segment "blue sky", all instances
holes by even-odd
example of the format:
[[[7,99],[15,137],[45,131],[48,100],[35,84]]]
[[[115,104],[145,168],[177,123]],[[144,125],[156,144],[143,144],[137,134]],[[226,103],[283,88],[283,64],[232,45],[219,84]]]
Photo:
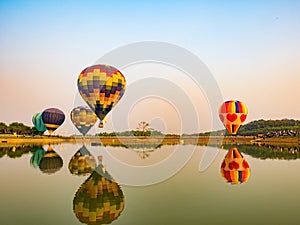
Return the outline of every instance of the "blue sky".
[[[300,43],[300,1],[166,1],[162,2],[158,1],[145,2],[141,1],[62,1],[0,1],[0,77],[1,111],[0,120],[5,122],[20,121],[31,125],[31,115],[49,106],[56,106],[68,114],[74,106],[74,98],[76,91],[76,79],[81,70],[90,65],[107,52],[120,46],[134,42],[149,40],[161,41],[176,44],[193,52],[207,65],[217,81],[225,99],[236,98],[243,100],[250,109],[249,120],[264,118],[300,118],[300,106],[296,93],[300,79]],[[69,120],[62,129],[69,130],[71,126]]]

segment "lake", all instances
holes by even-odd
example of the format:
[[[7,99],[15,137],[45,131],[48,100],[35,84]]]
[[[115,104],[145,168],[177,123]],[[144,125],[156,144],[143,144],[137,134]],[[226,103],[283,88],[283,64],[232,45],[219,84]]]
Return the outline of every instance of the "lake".
[[[232,146],[224,146],[224,150],[214,147],[186,145],[159,146],[155,149],[147,148],[141,148],[131,149],[122,147],[81,145],[64,143],[50,146],[14,146],[0,149],[1,206],[0,213],[0,224],[7,225],[37,224],[41,225],[108,224],[155,225],[210,224],[300,224],[299,210],[300,198],[300,170],[299,149],[268,146],[237,146],[238,151],[242,153],[251,170],[240,184],[233,184],[226,182],[220,171],[223,160]],[[208,168],[200,173],[199,164],[204,155],[206,150],[218,153]],[[232,178],[232,183],[238,181]]]

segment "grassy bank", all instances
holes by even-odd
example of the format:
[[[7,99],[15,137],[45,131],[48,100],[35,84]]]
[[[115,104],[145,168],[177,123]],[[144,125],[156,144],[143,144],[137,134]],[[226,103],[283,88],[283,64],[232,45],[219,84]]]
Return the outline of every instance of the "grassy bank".
[[[32,143],[45,145],[48,144],[56,144],[65,142],[72,143],[80,142],[81,143],[100,143],[103,145],[110,145],[115,146],[135,144],[154,144],[167,145],[184,144],[201,145],[214,144],[218,145],[225,144],[245,144],[258,143],[278,145],[289,146],[299,146],[299,137],[279,137],[260,139],[255,139],[255,137],[249,136],[232,136],[224,137],[214,136],[210,137],[206,136],[196,137],[191,136],[179,137],[170,137],[166,138],[160,137],[150,137],[152,138],[144,137],[93,137],[93,136],[84,138],[82,137],[77,137],[35,136],[34,137],[28,136],[17,136],[9,135],[3,136],[3,134],[0,138],[0,146],[4,146],[10,144],[27,144]]]
[[[33,136],[35,137],[30,136],[26,136],[16,135],[18,136],[12,135],[1,135],[0,138],[0,146],[10,145],[15,144],[40,144],[44,145],[49,144],[54,144],[66,142],[75,142],[75,139],[72,137],[62,137],[38,136]]]

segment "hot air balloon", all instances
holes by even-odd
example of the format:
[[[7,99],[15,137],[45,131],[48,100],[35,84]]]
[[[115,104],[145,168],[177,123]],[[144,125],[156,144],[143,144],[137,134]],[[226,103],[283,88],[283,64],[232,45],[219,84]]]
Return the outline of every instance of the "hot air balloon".
[[[238,150],[238,149],[234,147],[229,150],[221,165],[221,173],[222,177],[226,180],[226,182],[233,184],[240,184],[248,181],[248,180],[250,176],[250,168],[248,162],[244,159],[242,155]]]
[[[96,166],[96,161],[95,159],[89,152],[86,148],[85,146],[82,146],[74,155],[71,159],[68,167],[71,174],[80,175],[87,175],[91,174],[94,170]]]
[[[39,168],[39,165],[42,158],[46,152],[43,148],[38,148],[40,149],[36,149],[33,153],[32,157],[30,158],[30,162],[31,166],[35,168],[35,169]]]
[[[73,202],[73,210],[76,216],[80,222],[90,225],[110,224],[110,223],[118,218],[122,212],[124,208],[124,196],[122,191],[119,185],[110,178],[109,178],[107,173],[101,163],[96,169],[90,176],[81,186],[76,193]],[[102,171],[100,173],[97,171]]]
[[[235,135],[240,127],[246,119],[248,111],[247,108],[243,102],[235,100],[231,100],[224,102],[221,106],[219,110],[219,117],[222,122],[230,134]]]
[[[63,161],[61,157],[53,150],[52,146],[49,146],[47,150],[40,161],[39,165],[39,169],[44,173],[48,174],[49,175],[54,173],[58,171],[62,168],[63,164]]]
[[[75,108],[71,111],[70,116],[71,120],[75,126],[79,131],[81,134],[86,135],[91,128],[95,123],[97,121],[97,117],[95,113],[87,106],[80,106]]]
[[[107,65],[93,65],[83,70],[79,75],[77,85],[78,83],[78,89],[82,97],[86,102],[89,106],[95,113],[100,120],[99,127],[103,127],[103,120],[105,117],[118,102],[124,94],[126,85],[126,81],[122,73],[117,69],[111,66]]]
[[[56,108],[48,108],[42,112],[42,120],[50,135],[64,122],[65,118],[65,117],[64,113],[60,110]]]
[[[45,132],[47,129],[44,124],[42,118],[42,113],[35,113],[32,118],[32,121],[36,129],[41,132]]]

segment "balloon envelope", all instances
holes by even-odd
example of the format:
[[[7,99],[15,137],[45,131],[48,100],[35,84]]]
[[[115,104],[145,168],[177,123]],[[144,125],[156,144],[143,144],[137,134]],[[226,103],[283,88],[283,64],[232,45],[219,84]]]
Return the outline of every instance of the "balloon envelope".
[[[32,121],[36,129],[41,132],[45,132],[47,129],[44,124],[42,118],[42,113],[35,113],[32,118]]]
[[[229,133],[235,135],[240,127],[246,119],[248,111],[246,106],[243,102],[235,100],[230,100],[225,102],[220,106],[219,111],[219,117],[225,127]]]
[[[103,125],[102,121],[105,117],[118,102],[120,100],[124,93],[126,85],[126,80],[122,73],[117,69],[111,66],[107,65],[93,65],[83,70],[79,75],[77,84],[80,94],[89,106],[95,113],[100,120],[100,124]]]
[[[68,166],[69,170],[71,174],[80,175],[87,175],[91,174],[94,170],[96,166],[96,161],[94,157],[89,153],[85,154],[85,152],[89,152],[88,151],[85,146],[82,146],[74,155],[71,159]]]
[[[38,167],[39,169],[39,166],[40,162],[46,151],[42,148],[38,149],[36,149],[33,153],[32,157],[30,158],[30,162],[31,166],[32,166],[37,169]]]
[[[96,169],[90,176],[81,186],[77,191],[73,200],[73,210],[76,216],[80,222],[87,224],[109,224],[118,218],[124,209],[124,196],[122,191],[119,185],[111,179],[108,179],[107,176],[97,172],[103,170],[101,163]]]
[[[42,112],[42,119],[45,126],[51,135],[64,121],[65,119],[65,117],[64,113],[60,110],[56,108],[48,108]]]
[[[88,132],[90,130],[97,120],[97,117],[95,113],[87,106],[80,106],[75,108],[71,111],[70,116],[71,120],[74,125],[79,131],[81,134],[86,135]]]
[[[53,150],[51,146],[49,146],[47,150],[44,154],[39,163],[39,169],[44,173],[45,173],[49,175],[54,173],[58,171],[62,168],[63,164],[63,161],[61,157]]]
[[[248,163],[243,157],[241,153],[239,152],[237,148],[231,148],[228,152],[221,165],[221,173],[222,177],[226,180],[226,182],[233,184],[238,184],[246,182],[249,179],[250,175],[250,167]]]

